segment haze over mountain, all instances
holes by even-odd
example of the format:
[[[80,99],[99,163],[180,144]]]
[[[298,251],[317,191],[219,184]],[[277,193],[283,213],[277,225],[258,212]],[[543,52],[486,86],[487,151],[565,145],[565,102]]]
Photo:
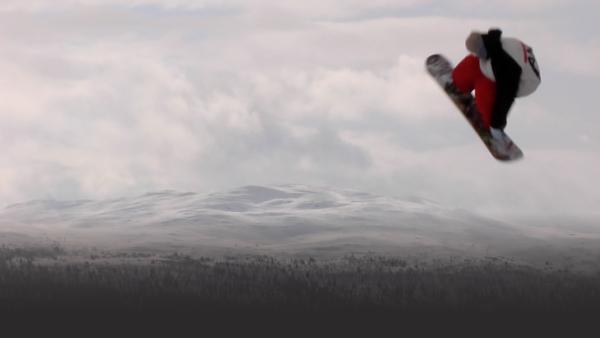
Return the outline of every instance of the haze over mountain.
[[[546,220],[538,224],[533,219],[524,224],[509,224],[424,200],[391,198],[357,191],[335,190],[298,185],[248,186],[229,191],[209,194],[169,191],[156,192],[134,197],[98,201],[88,200],[73,201],[37,200],[9,206],[0,212],[0,244],[12,246],[57,243],[68,249],[93,248],[112,251],[181,252],[197,255],[218,255],[232,253],[291,255],[297,254],[332,257],[354,253],[372,253],[430,258],[499,256],[525,263],[543,264],[547,261],[568,266],[597,266],[600,261],[600,232],[590,222],[566,223],[557,220],[553,223]]]

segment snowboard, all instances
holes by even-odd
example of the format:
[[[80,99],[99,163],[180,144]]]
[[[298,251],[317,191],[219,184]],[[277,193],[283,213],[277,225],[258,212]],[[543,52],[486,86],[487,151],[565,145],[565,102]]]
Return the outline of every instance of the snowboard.
[[[491,136],[488,128],[484,127],[480,113],[477,109],[473,95],[460,92],[454,85],[452,81],[452,75],[453,67],[449,61],[443,55],[437,54],[429,56],[426,60],[426,68],[428,72],[440,86],[468,121],[487,148],[493,157],[500,161],[505,161],[505,162],[517,160],[523,157],[523,153],[517,145],[509,138],[510,141],[508,147],[499,149],[494,146],[491,141]]]

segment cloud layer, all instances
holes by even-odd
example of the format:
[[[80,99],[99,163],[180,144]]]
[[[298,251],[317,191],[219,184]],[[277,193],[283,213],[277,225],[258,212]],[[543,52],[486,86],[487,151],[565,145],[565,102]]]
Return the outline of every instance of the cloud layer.
[[[0,201],[4,204],[35,198],[75,198],[129,195],[159,189],[208,190],[248,184],[301,183],[349,187],[398,195],[421,195],[457,206],[502,212],[525,211],[583,212],[593,209],[600,196],[594,168],[600,167],[600,143],[591,126],[600,125],[592,90],[600,75],[596,61],[600,48],[598,33],[587,29],[591,17],[584,14],[599,6],[581,0],[568,9],[582,18],[575,27],[564,12],[567,2],[459,2],[453,7],[437,1],[351,1],[329,0],[316,2],[143,0],[131,1],[58,1],[4,1],[0,7],[2,51],[0,58],[0,152]],[[470,129],[423,70],[423,59],[430,53],[442,51],[457,62],[464,55],[463,38],[471,29],[483,29],[496,25],[534,45],[545,79],[539,93],[518,103],[510,117],[509,132],[527,153],[525,161],[508,167],[491,160]],[[486,8],[497,8],[496,17]]]

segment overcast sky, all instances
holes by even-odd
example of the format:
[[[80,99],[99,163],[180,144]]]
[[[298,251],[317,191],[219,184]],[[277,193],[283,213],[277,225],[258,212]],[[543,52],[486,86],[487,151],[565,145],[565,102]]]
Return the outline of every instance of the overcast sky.
[[[118,197],[165,189],[201,192],[226,189],[243,185],[293,183],[355,189],[395,196],[417,195],[451,206],[503,213],[519,212],[592,213],[600,200],[600,114],[598,107],[600,69],[600,30],[596,22],[600,7],[599,1],[488,0],[484,1],[348,0],[289,1],[275,0],[1,0],[0,9],[0,205],[41,198],[72,199]],[[491,26],[503,28],[505,35],[520,38],[534,47],[544,80],[536,94],[518,101],[511,111],[507,131],[525,152],[525,160],[511,164],[498,163],[488,153],[462,117],[424,71],[423,61],[429,53],[442,52],[456,63],[466,54],[463,41],[471,30],[486,30]]]

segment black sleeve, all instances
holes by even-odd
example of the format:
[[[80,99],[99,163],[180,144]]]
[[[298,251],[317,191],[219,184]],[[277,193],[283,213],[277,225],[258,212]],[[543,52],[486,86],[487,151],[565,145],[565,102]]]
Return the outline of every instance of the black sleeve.
[[[496,82],[496,97],[493,108],[491,126],[495,128],[502,129],[506,126],[506,119],[509,111],[516,97],[518,91],[522,70],[515,60],[502,49],[501,36],[502,32],[498,29],[494,29],[483,35],[484,44],[488,52]]]
[[[499,54],[502,50],[502,46],[500,38],[501,38],[502,31],[498,29],[490,29],[487,34],[482,34],[482,38],[484,43],[484,45],[488,54],[488,58],[493,58]]]

